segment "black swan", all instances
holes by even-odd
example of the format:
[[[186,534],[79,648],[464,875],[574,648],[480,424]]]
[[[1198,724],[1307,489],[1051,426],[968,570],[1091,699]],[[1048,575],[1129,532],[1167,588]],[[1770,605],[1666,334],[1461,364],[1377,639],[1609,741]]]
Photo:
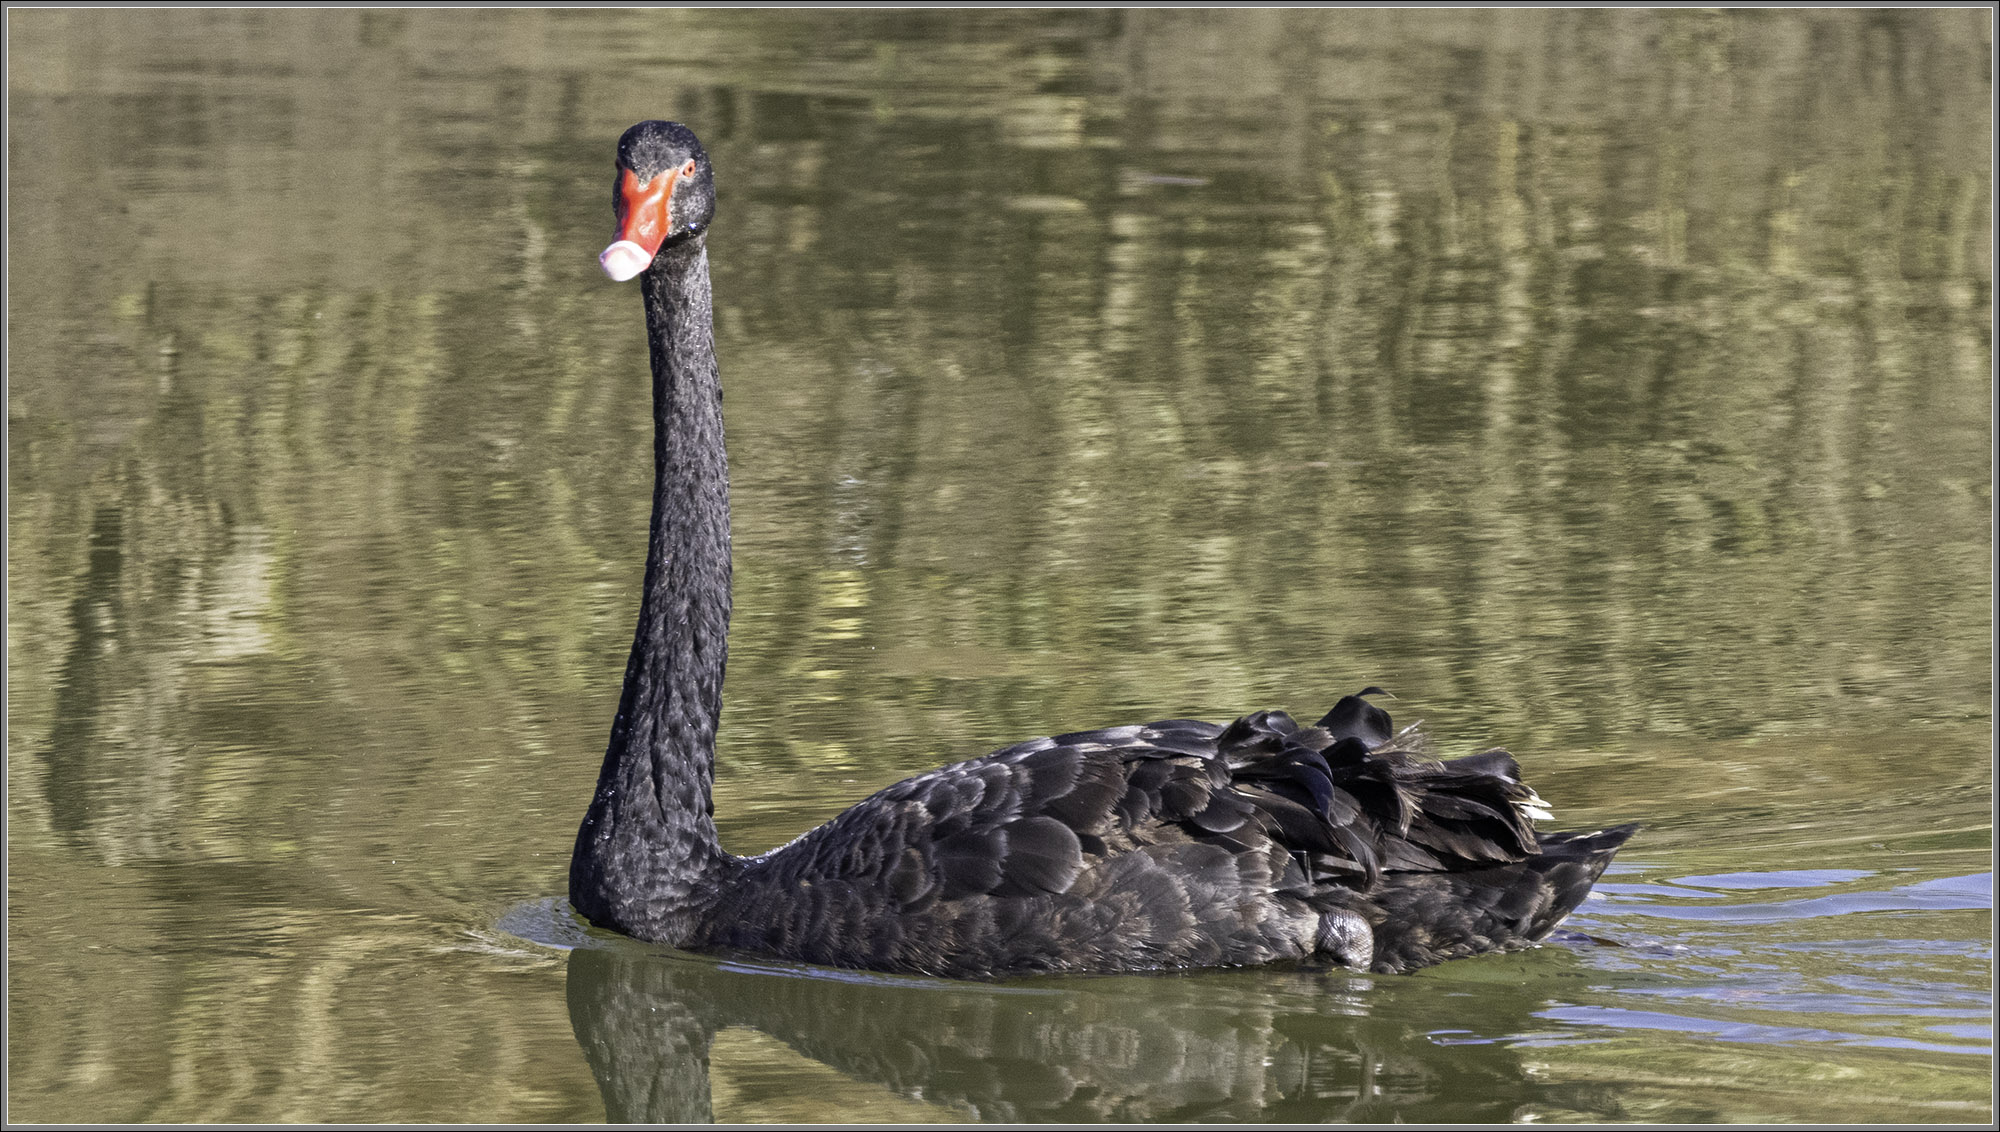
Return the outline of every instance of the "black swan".
[[[711,785],[732,602],[727,469],[704,234],[715,210],[711,166],[694,133],[678,123],[643,121],[619,139],[614,197],[619,237],[600,258],[614,280],[640,279],[653,375],[656,476],[640,614],[606,757],[571,860],[570,903],[594,925],[691,950],[733,949],[825,965],[970,978],[1050,972],[1138,971],[1298,960],[1390,974],[1541,941],[1584,897],[1635,825],[1587,833],[1537,834],[1532,821],[1547,814],[1504,750],[1441,762],[1425,758],[1413,729],[1397,734],[1366,688],[1304,728],[1280,711],[1255,712],[1224,726],[1180,719],[1039,738],[919,775],[883,790],[781,848],[746,859],[722,851],[713,821]]]

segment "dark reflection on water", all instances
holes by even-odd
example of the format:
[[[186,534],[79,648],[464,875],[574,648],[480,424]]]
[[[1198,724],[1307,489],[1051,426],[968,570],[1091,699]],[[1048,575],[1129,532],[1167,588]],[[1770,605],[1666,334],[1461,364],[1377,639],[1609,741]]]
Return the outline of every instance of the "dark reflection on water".
[[[1508,1045],[1479,1040],[1462,1028],[1468,1012],[1517,1034],[1534,1028],[1535,991],[1490,986],[1452,996],[1397,994],[1381,980],[1302,972],[1060,980],[992,987],[706,961],[622,947],[582,946],[570,952],[567,987],[572,1023],[604,1095],[608,1119],[618,1122],[700,1122],[712,1119],[708,1083],[710,1041],[723,1026],[750,1026],[842,1074],[982,1120],[1006,1122],[1403,1121],[1497,1124],[1549,1109],[1607,1120],[1621,1115],[1614,1096],[1597,1087],[1539,1083]]]
[[[651,462],[637,297],[601,279],[610,142],[639,117],[681,117],[711,143],[723,208],[711,235],[735,492],[736,614],[716,811],[731,849],[760,852],[907,773],[1029,736],[1148,718],[1324,711],[1338,690],[1379,682],[1454,755],[1493,742],[1514,748],[1563,826],[1647,822],[1579,930],[1623,941],[1362,983],[1271,971],[1061,989],[1054,1015],[1094,1037],[1125,995],[1136,1042],[1191,1036],[1321,1059],[1323,1078],[1277,1066],[1224,1081],[1161,1055],[1147,1090],[1063,1093],[1080,1119],[1100,1094],[1144,1113],[1179,1113],[1183,1085],[1242,1117],[1364,1115],[1364,1066],[1396,1078],[1406,1118],[1981,1120],[1990,1116],[1990,966],[1991,840],[1991,17],[1983,11],[48,11],[9,11],[8,765],[9,1115],[32,1120],[578,1120],[602,1109],[565,1025],[560,963],[491,926],[502,909],[562,892],[564,859],[606,735],[638,585]],[[614,949],[628,995],[687,994],[688,1043],[720,1024],[712,1104],[723,1119],[833,1119],[828,1064],[883,1082],[882,1052],[779,1017],[780,982],[677,961],[663,974]],[[1025,1027],[1005,994],[901,989],[992,1023]],[[1049,1069],[994,1057],[984,1104],[1014,1105]]]
[[[116,508],[101,508],[91,521],[89,567],[71,604],[71,627],[75,642],[65,662],[59,685],[62,690],[55,728],[41,754],[52,780],[74,784],[73,788],[54,792],[49,799],[49,823],[53,830],[72,835],[85,829],[90,823],[92,784],[97,777],[87,765],[97,745],[95,733],[106,685],[113,678],[103,671],[107,651],[101,606],[115,591],[122,562],[121,519]]]
[[[1536,952],[1398,979],[1284,968],[1175,976],[1047,979],[995,985],[957,984],[744,959],[702,958],[584,934],[559,904],[525,907],[510,915],[512,929],[566,948],[569,1015],[613,1122],[698,1122],[714,1119],[710,1074],[742,1071],[710,1060],[716,1034],[735,1027],[769,1036],[811,1064],[962,1117],[1013,1122],[1337,1121],[1463,1123],[1551,1120],[1719,1120],[1738,1110],[1793,1111],[1822,1104],[1858,1119],[1894,1108],[1841,1088],[1814,1102],[1799,1065],[1851,1064],[1855,1056],[1919,1058],[1903,1068],[1918,1078],[1936,1073],[1922,1058],[1986,1062],[1992,1038],[1987,1012],[1964,992],[1991,961],[1990,947],[1964,939],[1869,938],[1871,911],[1959,909],[1991,917],[1991,875],[1923,882],[1871,898],[1861,891],[1776,905],[1701,905],[1716,895],[1687,887],[1606,882],[1604,896],[1569,930]],[[1660,1088],[1690,1062],[1689,1042],[1737,1062],[1712,1096]],[[1851,884],[1867,879],[1858,871],[1833,879],[1812,872],[1710,877],[1723,889]],[[1705,926],[1675,942],[1632,916],[1691,919]],[[1932,1119],[1970,1116],[1974,1108],[1936,1095]],[[1802,1063],[1728,1046],[1809,1052]]]

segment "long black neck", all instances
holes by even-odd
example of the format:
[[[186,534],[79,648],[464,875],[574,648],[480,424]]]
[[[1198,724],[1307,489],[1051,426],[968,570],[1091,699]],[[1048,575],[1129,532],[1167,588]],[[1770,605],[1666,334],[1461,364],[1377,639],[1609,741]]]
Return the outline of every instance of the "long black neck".
[[[726,662],[731,577],[727,464],[714,345],[710,283],[702,236],[663,249],[641,277],[653,377],[656,476],[641,608],[616,718],[594,798],[580,828],[571,866],[570,899],[575,908],[596,924],[650,940],[678,944],[690,938],[731,860],[719,846],[712,815],[713,752]]]

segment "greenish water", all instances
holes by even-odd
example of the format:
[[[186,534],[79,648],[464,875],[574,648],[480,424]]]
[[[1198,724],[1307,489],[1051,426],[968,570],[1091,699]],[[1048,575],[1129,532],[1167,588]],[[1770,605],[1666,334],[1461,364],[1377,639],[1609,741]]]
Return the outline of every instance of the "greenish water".
[[[1963,11],[1493,12],[9,11],[8,1117],[25,1121],[1161,1120],[1983,1122],[1992,1119],[1992,16]],[[735,490],[736,610],[716,809],[729,848],[762,851],[904,775],[1029,736],[1151,718],[1324,711],[1341,693],[1379,683],[1452,754],[1506,744],[1568,828],[1647,823],[1562,941],[1393,979],[1260,970],[966,986],[676,955],[581,930],[561,902],[568,849],[602,751],[635,612],[652,465],[638,296],[602,278],[612,142],[642,117],[688,121],[712,150],[721,205],[710,241]]]

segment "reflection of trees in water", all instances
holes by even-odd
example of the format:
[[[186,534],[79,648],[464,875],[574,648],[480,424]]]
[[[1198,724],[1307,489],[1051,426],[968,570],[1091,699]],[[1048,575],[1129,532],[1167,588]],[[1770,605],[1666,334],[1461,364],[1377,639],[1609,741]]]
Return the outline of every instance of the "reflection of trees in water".
[[[113,651],[107,630],[114,617],[102,605],[115,600],[123,550],[118,509],[104,506],[94,514],[89,537],[89,567],[70,605],[73,644],[60,674],[54,730],[40,752],[53,787],[48,794],[50,827],[73,838],[91,825],[93,784],[97,777],[91,770],[101,712],[112,675],[104,670],[107,654]]]
[[[622,1122],[693,1122],[710,1120],[709,1045],[723,1027],[751,1027],[846,1075],[992,1122],[1364,1121],[1505,1122],[1539,1110],[1617,1117],[1617,1105],[1589,1089],[1538,1084],[1512,1049],[1496,1042],[1449,1043],[1464,1026],[1465,996],[1393,993],[1390,979],[1263,971],[1253,979],[1219,974],[1045,981],[989,986],[732,965],[620,945],[572,951],[567,988],[573,1027],[601,1088],[610,1120]],[[1495,992],[1479,1001],[1480,1024],[1517,1034],[1531,1028],[1538,1001],[1516,996],[1511,1020]]]
[[[811,14],[750,23],[671,16],[719,61],[675,100],[713,128],[730,200],[716,244],[742,559],[730,711],[775,745],[722,750],[725,767],[849,762],[877,779],[1029,735],[1148,713],[1299,709],[1345,671],[1452,708],[1450,734],[1577,747],[1644,730],[1727,736],[1788,712],[1813,725],[1985,702],[1986,410],[1984,151],[1955,143],[1986,100],[1953,13],[1717,17],[1696,13],[1324,17],[1291,13],[986,16],[953,27]],[[159,223],[131,236],[143,293],[106,294],[118,280],[36,266],[70,261],[63,227],[22,231],[19,290],[12,387],[10,664],[58,681],[16,680],[9,736],[66,747],[44,761],[147,786],[93,803],[126,816],[116,837],[175,840],[175,809],[278,808],[255,785],[262,755],[337,730],[347,751],[450,749],[471,720],[501,719],[515,758],[593,748],[635,589],[647,461],[633,313],[553,268],[559,250],[596,240],[604,155],[577,129],[590,97],[554,66],[508,75],[562,111],[508,120],[479,185],[495,273],[446,291],[402,252],[466,238],[420,187],[467,159],[462,117],[396,119],[394,170],[414,187],[385,218],[378,185],[330,175],[301,209],[291,175],[158,196]],[[120,98],[133,168],[171,189],[206,188],[216,169],[271,170],[296,156],[290,129],[217,129],[215,114],[298,115],[429,91],[347,84],[338,66],[299,80],[314,101]],[[265,214],[318,216],[330,204],[372,238],[324,233],[321,277],[265,293],[214,247],[296,270],[289,243],[258,248]],[[747,30],[895,46],[781,82],[735,43]],[[405,22],[249,24],[364,63],[386,41],[429,50],[422,13]],[[18,206],[52,214],[97,172],[89,147],[27,151]],[[256,734],[227,790],[194,800],[185,754],[248,725]],[[25,140],[91,133],[85,99],[28,101]],[[399,771],[322,784],[383,813]],[[109,64],[159,48],[90,23]],[[844,92],[870,88],[940,101],[904,115]],[[474,805],[507,808],[507,774],[467,784]],[[998,91],[956,83],[969,57],[997,62]],[[264,705],[290,695],[324,713],[303,730]],[[107,553],[119,557],[119,595],[87,597]],[[85,671],[115,642],[116,690]],[[582,48],[538,20],[548,59]],[[81,532],[111,508],[117,533]],[[89,366],[61,367],[80,336]]]

